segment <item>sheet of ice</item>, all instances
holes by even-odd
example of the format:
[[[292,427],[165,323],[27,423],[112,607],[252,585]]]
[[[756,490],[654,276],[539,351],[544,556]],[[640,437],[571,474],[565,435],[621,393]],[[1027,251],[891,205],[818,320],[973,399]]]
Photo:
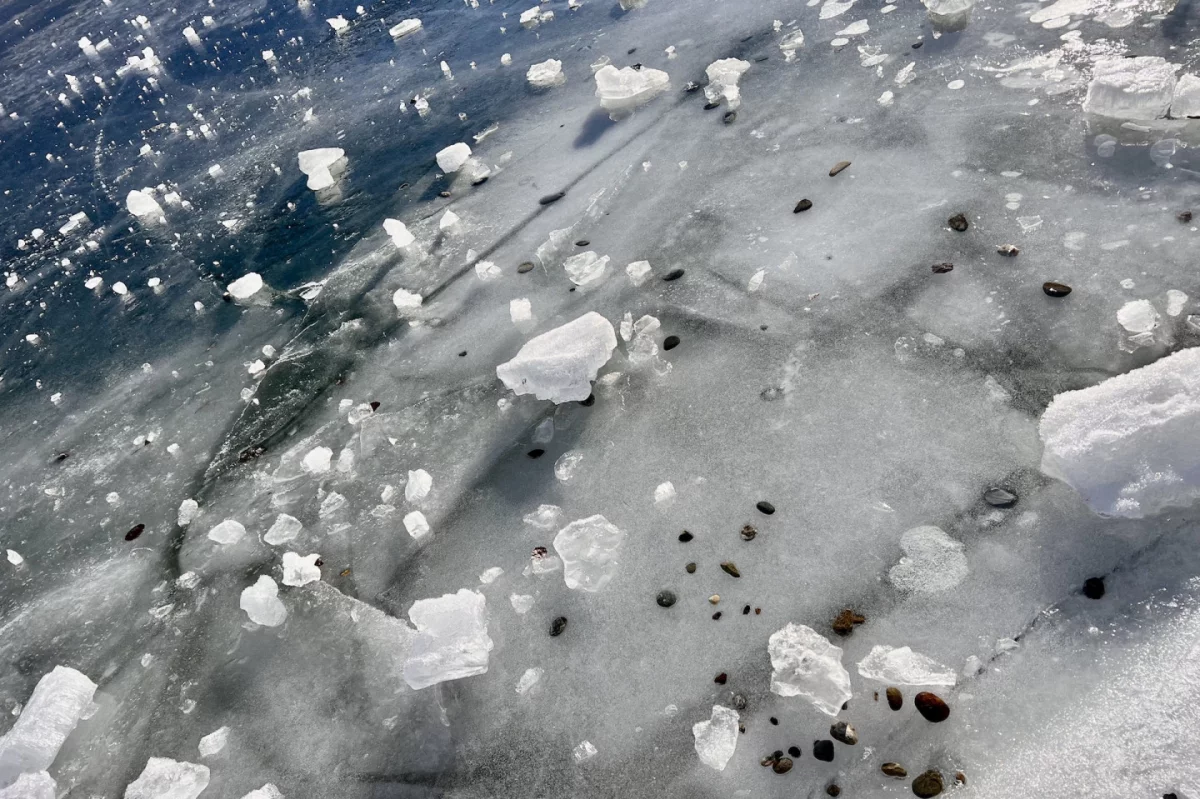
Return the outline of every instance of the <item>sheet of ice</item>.
[[[432,477],[430,473],[424,469],[408,470],[408,477],[405,486],[405,500],[411,503],[419,501],[428,495],[432,486]]]
[[[901,536],[900,547],[904,554],[896,565],[889,570],[889,579],[898,590],[915,594],[936,593],[948,590],[962,582],[967,576],[969,570],[963,544],[953,539],[938,527],[927,525],[910,529]]]
[[[421,541],[429,536],[431,532],[431,528],[424,514],[420,511],[412,511],[405,515],[403,519],[404,526],[409,535],[416,541]]]
[[[471,148],[465,142],[458,142],[444,148],[437,152],[436,159],[438,166],[444,173],[451,174],[457,172],[473,154]]]
[[[734,58],[725,58],[713,62],[705,69],[708,82],[703,92],[710,103],[725,101],[730,109],[736,109],[740,107],[740,92],[738,85],[741,77],[751,66],[750,62]]]
[[[223,726],[203,737],[199,740],[198,749],[201,758],[207,758],[219,753],[224,749],[227,744],[230,731],[230,727]]]
[[[413,689],[419,689],[443,682],[486,673],[493,643],[487,632],[487,614],[484,594],[461,588],[457,593],[416,601],[409,610],[408,615],[418,633],[403,669],[405,682]]]
[[[296,518],[285,513],[280,513],[264,536],[264,541],[268,544],[275,546],[294,540],[303,528],[302,523]]]
[[[542,334],[525,343],[515,357],[496,368],[497,377],[517,395],[532,394],[538,398],[559,403],[585,400],[591,393],[591,384],[601,367],[607,363],[617,345],[615,330],[607,319],[593,311],[559,327]]]
[[[628,114],[638,107],[645,104],[666,90],[670,84],[667,72],[647,67],[635,71],[632,67],[616,68],[609,63],[597,71],[594,76],[596,83],[596,95],[600,100],[601,106],[615,119]]]
[[[879,681],[891,685],[918,686],[954,686],[957,682],[955,672],[942,666],[932,659],[913,651],[907,646],[898,648],[882,645],[875,645],[865,658],[858,663],[858,673],[866,679]]]
[[[57,799],[57,785],[46,770],[22,774],[9,786],[0,790],[0,799]]]
[[[415,242],[415,236],[411,233],[403,222],[390,218],[386,218],[383,223],[384,230],[391,239],[395,246],[399,248],[404,248],[409,246]]]
[[[12,727],[0,740],[0,788],[10,786],[22,773],[45,771],[51,766],[64,742],[78,724],[92,709],[92,699],[97,686],[85,675],[73,668],[57,666],[39,680],[33,692]]]
[[[1151,120],[1166,116],[1173,102],[1178,67],[1157,56],[1139,56],[1134,58],[1112,57],[1101,58],[1096,61],[1083,104],[1083,111],[1101,116],[1124,119]]]
[[[261,575],[254,584],[242,590],[239,605],[252,622],[267,627],[275,627],[283,624],[287,616],[287,609],[278,597],[278,586],[272,578],[266,575]]]
[[[770,689],[775,694],[786,697],[798,696],[809,700],[817,708],[828,715],[837,716],[842,706],[852,695],[849,674],[841,663],[842,649],[834,645],[810,627],[789,622],[785,627],[772,634],[768,641],[768,652],[772,666]]]
[[[526,76],[529,83],[533,86],[539,88],[546,88],[564,85],[567,79],[562,69],[562,61],[555,59],[548,59],[545,61],[531,65],[527,71]]]
[[[257,272],[251,272],[231,282],[226,289],[233,298],[241,300],[250,298],[262,290],[265,284],[263,278]]]
[[[297,157],[300,171],[308,177],[307,186],[310,190],[319,191],[330,187],[336,183],[332,169],[346,156],[343,148],[318,148],[299,152]]]
[[[1142,299],[1128,302],[1118,310],[1117,317],[1118,323],[1127,331],[1134,334],[1151,332],[1160,325],[1160,317],[1157,311],[1149,300]]]
[[[131,190],[126,196],[126,206],[130,213],[139,218],[151,218],[158,219],[164,215],[163,209],[150,193],[139,190]]]
[[[291,552],[287,552],[282,555],[283,584],[295,587],[303,586],[321,579],[320,567],[316,564],[321,555],[315,553],[304,556]]]
[[[703,764],[718,771],[723,771],[734,753],[739,735],[739,714],[735,710],[719,705],[713,705],[710,720],[695,723],[692,728],[695,751]]]
[[[563,563],[564,579],[568,588],[597,593],[615,577],[619,564],[618,559],[626,534],[607,520],[603,515],[597,514],[571,523],[556,533],[553,545]]]
[[[160,757],[150,757],[139,777],[125,788],[124,799],[196,799],[208,786],[210,778],[210,770],[206,766]]]
[[[238,543],[246,534],[246,528],[238,521],[231,519],[226,519],[210,529],[207,534],[208,538],[222,545],[230,545]]]

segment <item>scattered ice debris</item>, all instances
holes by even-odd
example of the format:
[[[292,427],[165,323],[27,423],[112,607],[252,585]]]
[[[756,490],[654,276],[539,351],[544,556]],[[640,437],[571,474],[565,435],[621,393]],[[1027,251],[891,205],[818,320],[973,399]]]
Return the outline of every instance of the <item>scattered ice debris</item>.
[[[424,469],[408,470],[408,477],[405,486],[405,500],[411,503],[419,501],[428,495],[432,486],[432,477],[429,472]]]
[[[751,66],[750,62],[734,58],[716,60],[705,69],[708,82],[703,92],[710,103],[718,103],[724,100],[730,109],[736,109],[740,107],[740,91],[738,87],[738,83],[741,77]]]
[[[903,87],[915,80],[915,62],[911,62],[898,71],[894,78],[894,83],[899,87]]]
[[[1161,317],[1150,301],[1143,299],[1128,302],[1118,310],[1117,321],[1125,332],[1120,342],[1121,350],[1131,352],[1143,346],[1150,346],[1157,343],[1159,332],[1165,337],[1167,333],[1166,329],[1160,330]]]
[[[319,554],[312,554],[305,556],[292,552],[287,552],[282,555],[283,584],[288,586],[299,587],[321,579],[321,573],[317,562],[320,558]]]
[[[328,23],[335,33],[340,33],[347,29],[350,23],[341,15],[326,19],[327,25]]]
[[[383,221],[384,230],[391,239],[394,245],[399,248],[404,248],[409,246],[415,242],[415,236],[409,231],[404,223],[396,219],[388,218]]]
[[[510,595],[510,602],[515,612],[519,615],[523,615],[529,611],[533,607],[535,599],[532,595],[522,595],[514,593]]]
[[[47,771],[35,771],[21,774],[8,788],[0,789],[0,799],[57,799],[57,784]]]
[[[303,528],[302,523],[296,518],[285,513],[280,513],[264,537],[264,541],[268,544],[275,546],[294,540]]]
[[[402,38],[414,33],[422,28],[422,23],[420,19],[413,18],[404,20],[389,29],[389,35],[395,39]]]
[[[492,567],[487,569],[479,575],[480,582],[483,584],[493,584],[504,572],[503,568],[499,567]]]
[[[652,269],[648,261],[641,260],[628,264],[625,271],[630,281],[635,287],[640,286],[650,277]]]
[[[1167,304],[1166,311],[1168,316],[1175,317],[1179,316],[1182,312],[1189,298],[1185,292],[1175,289],[1171,289],[1166,292],[1167,296]]]
[[[265,284],[261,275],[255,272],[250,272],[228,284],[227,290],[232,297],[237,300],[244,300],[249,299],[262,290]]]
[[[471,148],[466,143],[458,142],[442,149],[435,155],[438,166],[444,173],[451,174],[457,172],[461,167],[472,155]]]
[[[316,446],[307,453],[302,460],[302,467],[304,471],[314,474],[322,474],[330,470],[333,452],[331,448],[322,446]]]
[[[523,522],[537,529],[547,531],[553,529],[559,525],[562,515],[562,509],[556,505],[546,504],[541,504],[537,510],[527,514],[523,518]]]
[[[882,106],[887,107],[893,105],[894,101],[894,93],[890,90],[885,90],[876,101]]]
[[[204,736],[199,740],[198,749],[201,758],[207,758],[219,753],[224,749],[227,743],[231,727],[223,726],[213,732]]]
[[[866,679],[875,680],[892,685],[917,686],[952,686],[956,684],[956,676],[953,670],[945,668],[930,658],[912,651],[910,647],[895,648],[888,646],[876,645],[865,658],[858,663],[858,673]]]
[[[531,339],[521,349],[513,359],[498,366],[495,372],[508,388],[518,395],[533,394],[540,399],[549,399],[556,403],[585,400],[591,393],[591,384],[601,367],[607,363],[617,345],[616,334],[610,322],[596,312],[590,312],[575,320]]]
[[[208,538],[220,544],[229,545],[238,543],[246,534],[246,529],[239,521],[228,519],[221,522],[209,530],[207,534]]]
[[[852,694],[849,673],[841,663],[842,649],[834,645],[814,630],[804,625],[789,623],[769,637],[768,650],[773,670],[770,691],[782,697],[799,696],[808,699],[818,710],[835,717]]]
[[[1200,118],[1200,76],[1191,73],[1187,73],[1179,77],[1175,88],[1171,108],[1171,116],[1178,119],[1185,118]]]
[[[668,481],[657,486],[653,496],[655,504],[661,507],[669,507],[674,501],[676,497],[676,490],[672,482]]]
[[[481,260],[476,263],[474,268],[477,276],[480,280],[487,281],[495,280],[501,278],[503,274],[499,266],[493,262],[488,260]]]
[[[199,513],[199,505],[196,500],[188,498],[182,501],[177,512],[177,524],[182,527],[186,527],[196,518]]]
[[[341,148],[319,148],[298,153],[298,164],[300,171],[308,177],[307,186],[310,190],[319,191],[333,186],[336,182],[333,172],[345,156],[345,151]]]
[[[608,63],[595,72],[596,95],[600,100],[601,106],[615,119],[628,115],[636,108],[648,102],[669,88],[669,77],[666,72],[646,67],[636,70],[631,67],[617,68]]]
[[[805,40],[803,32],[799,29],[796,29],[783,36],[779,43],[779,48],[783,53],[786,61],[794,61],[796,55],[796,51],[802,48]]]
[[[150,193],[139,190],[132,190],[127,194],[126,205],[129,212],[133,215],[141,219],[147,218],[160,219],[164,216],[163,209]]]
[[[449,233],[457,229],[460,224],[460,217],[452,211],[447,210],[443,215],[439,221],[439,229],[444,232]]]
[[[20,566],[24,563],[24,558],[17,551],[10,549],[6,549],[6,558],[11,565]]]
[[[537,667],[526,669],[516,685],[516,693],[520,695],[525,695],[533,686],[539,682],[544,674],[544,669]]]
[[[1200,457],[1196,433],[1200,419],[1200,348],[1184,349],[1148,365],[1082,390],[1065,392],[1055,396],[1041,418],[1038,430],[1044,446],[1041,468],[1044,473],[1073,487],[1093,511],[1106,516],[1143,518],[1173,507],[1188,507],[1200,497]]]
[[[401,288],[396,290],[392,297],[393,303],[398,310],[411,310],[421,307],[423,300],[421,295]]]
[[[407,614],[418,632],[403,668],[405,682],[413,689],[421,689],[438,683],[486,673],[493,642],[488,636],[485,598],[482,593],[461,588],[457,593],[416,601]]]
[[[696,752],[702,764],[722,772],[734,753],[739,733],[739,715],[737,711],[720,705],[713,705],[710,720],[699,722],[693,725],[692,730],[695,741],[694,746]]]
[[[505,66],[511,65],[512,61],[511,54],[507,53],[503,53],[501,57],[501,64]]]
[[[579,286],[585,286],[596,282],[603,278],[610,256],[599,256],[593,251],[589,250],[570,257],[565,260],[563,266],[571,282]]]
[[[210,772],[208,767],[187,762],[151,756],[137,779],[126,787],[123,799],[195,799],[209,786]]]
[[[618,565],[617,559],[626,534],[601,515],[597,514],[571,523],[558,532],[553,541],[554,548],[563,562],[564,578],[567,588],[593,592],[603,589],[615,576]]]
[[[597,753],[596,747],[586,740],[584,740],[574,748],[573,753],[574,760],[577,764],[587,761],[594,757]],[[628,0],[623,0],[623,2],[628,2]]]
[[[936,526],[927,525],[910,529],[901,536],[900,546],[905,555],[889,571],[889,577],[893,585],[901,591],[915,593],[934,593],[950,589],[962,582],[968,574],[968,566],[963,544],[952,538]]]
[[[9,787],[22,773],[46,771],[54,761],[62,745],[81,719],[89,716],[94,708],[92,701],[97,686],[87,676],[73,668],[57,666],[40,678],[28,701],[11,728],[0,740],[0,787]]]
[[[412,511],[403,517],[403,523],[406,530],[413,539],[417,541],[421,541],[430,535],[431,529],[429,524],[424,514],[419,511]]]
[[[547,60],[530,66],[526,75],[528,82],[533,86],[539,88],[546,88],[564,85],[567,79],[562,70],[562,61],[554,59]]]
[[[1115,57],[1100,58],[1096,61],[1083,105],[1084,112],[1112,118],[1150,120],[1166,117],[1173,100],[1178,66],[1167,62],[1164,58],[1153,56],[1141,56],[1133,58]]]
[[[286,608],[278,598],[278,586],[270,576],[260,575],[254,585],[245,588],[241,593],[239,605],[252,622],[269,627],[279,626],[285,621],[287,614]]]

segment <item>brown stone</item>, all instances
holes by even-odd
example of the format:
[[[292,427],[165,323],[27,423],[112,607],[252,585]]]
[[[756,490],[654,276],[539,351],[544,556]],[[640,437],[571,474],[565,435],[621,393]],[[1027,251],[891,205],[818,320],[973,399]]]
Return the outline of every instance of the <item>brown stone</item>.
[[[836,634],[845,636],[850,634],[853,630],[854,626],[865,622],[866,620],[864,616],[850,609],[843,609],[835,618],[832,624],[832,628]]]
[[[881,771],[888,776],[898,778],[905,778],[907,775],[907,771],[900,764],[892,762],[887,762],[881,765]]]
[[[937,770],[930,769],[915,778],[912,784],[912,789],[914,794],[922,799],[929,799],[938,795],[943,791],[944,787],[942,775]]]
[[[903,696],[899,689],[894,687],[888,687],[886,690],[886,696],[889,707],[894,711],[897,711],[901,709],[903,705]]]
[[[950,709],[944,700],[930,692],[920,692],[914,698],[914,704],[920,714],[930,722],[938,723],[947,719],[950,714]]]

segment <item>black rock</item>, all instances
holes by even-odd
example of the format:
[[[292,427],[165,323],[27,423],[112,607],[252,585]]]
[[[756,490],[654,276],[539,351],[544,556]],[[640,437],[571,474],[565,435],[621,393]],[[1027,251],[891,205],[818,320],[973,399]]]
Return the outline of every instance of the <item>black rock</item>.
[[[836,740],[848,745],[856,745],[858,741],[857,733],[854,727],[843,720],[831,725],[830,732],[831,737]]]
[[[743,611],[742,610],[743,615],[749,615],[751,608],[752,607],[748,604],[744,606]]]
[[[671,607],[676,603],[677,599],[675,594],[667,589],[659,592],[656,598],[657,604],[662,607],[667,608]]]
[[[687,573],[691,574],[695,573],[697,566],[694,562],[689,562],[691,563],[686,564],[685,569]]]
[[[775,507],[770,503],[766,501],[760,501],[756,503],[757,510],[766,515],[771,515],[775,513]]]
[[[1050,281],[1044,283],[1042,288],[1045,294],[1052,297],[1064,297],[1071,293],[1072,288],[1065,284]]]
[[[1101,599],[1105,594],[1105,586],[1103,577],[1093,577],[1087,579],[1084,584],[1083,592],[1086,597],[1093,600]]]
[[[550,637],[556,637],[562,634],[565,630],[568,624],[568,621],[566,617],[557,617],[552,622],[550,628]]]
[[[983,498],[986,503],[992,506],[1002,508],[1008,508],[1013,506],[1017,503],[1018,499],[1017,495],[1005,489],[997,487],[988,488],[984,493]]]
[[[678,537],[678,541],[685,543],[692,541],[694,538],[693,534],[686,530],[684,530]]]
[[[519,265],[517,269],[518,273],[527,273],[533,270],[536,266],[531,262],[524,262]]]
[[[899,778],[905,778],[907,775],[907,771],[900,764],[893,762],[886,762],[881,765],[881,771],[887,776]]]
[[[840,796],[841,790],[839,786],[833,783],[827,785],[825,790],[826,794],[832,797]]]
[[[722,562],[720,565],[721,569],[731,576],[736,578],[740,578],[740,572],[734,563],[730,562]]]
[[[667,282],[675,281],[682,277],[685,273],[685,270],[681,268],[676,268],[664,275],[662,279]]]
[[[779,723],[778,719],[775,717],[769,717],[769,722],[773,725],[777,726]]]
[[[920,49],[923,45],[923,41],[919,41],[917,42],[912,44],[911,47],[913,50]]]
[[[800,213],[809,210],[814,206],[810,199],[805,198],[800,200],[793,209],[793,213]]]
[[[677,347],[680,342],[680,338],[675,335],[671,335],[664,338],[663,349],[667,351],[671,350]]]
[[[899,689],[894,687],[888,687],[886,690],[886,696],[888,705],[893,711],[897,711],[901,709],[903,705],[903,696]]]
[[[714,679],[714,683],[722,685],[726,684],[728,677],[727,673],[721,672]]]
[[[791,757],[795,758],[799,758],[801,755],[801,751],[799,747],[793,745],[788,748],[788,753]]]
[[[713,110],[719,107],[720,104],[716,102],[709,102],[704,105],[704,110]]]
[[[920,692],[914,698],[914,704],[920,714],[927,720],[934,723],[945,721],[950,716],[950,707],[938,696],[930,692]]]
[[[545,453],[544,449],[538,448],[530,450],[527,454],[527,456],[532,459],[536,459],[541,457]]]
[[[948,219],[947,223],[950,228],[958,232],[965,232],[969,227],[969,223],[967,218],[963,213],[958,213]]]
[[[942,793],[944,787],[942,775],[938,771],[930,769],[915,778],[912,784],[912,789],[914,794],[922,799],[930,799]]]
[[[1178,212],[1176,216],[1178,221],[1185,224],[1191,222],[1193,218],[1193,211],[1188,210]]]
[[[726,124],[731,124],[736,121],[737,117],[737,111],[727,111],[723,116],[723,122]]]
[[[712,619],[715,620],[719,620],[722,616],[722,612],[718,611],[712,615]]]
[[[944,274],[953,270],[954,266],[952,263],[945,262],[945,263],[932,264],[932,272],[935,274]]]
[[[469,353],[468,352],[464,350],[465,351],[461,351],[458,353],[458,357],[465,357]]]
[[[545,206],[553,203],[563,198],[567,192],[561,191],[544,196],[539,199],[539,205]]]
[[[818,760],[825,762],[832,762],[834,758],[834,746],[832,740],[823,739],[814,741],[813,748],[813,756]]]
[[[575,242],[575,246],[580,247],[585,247],[590,245],[590,240],[582,239]]]
[[[579,401],[579,405],[586,407],[592,407],[595,403],[595,394],[589,394],[589,396],[583,400]]]
[[[145,524],[139,523],[129,530],[125,536],[125,541],[132,541],[138,538],[145,530]]]

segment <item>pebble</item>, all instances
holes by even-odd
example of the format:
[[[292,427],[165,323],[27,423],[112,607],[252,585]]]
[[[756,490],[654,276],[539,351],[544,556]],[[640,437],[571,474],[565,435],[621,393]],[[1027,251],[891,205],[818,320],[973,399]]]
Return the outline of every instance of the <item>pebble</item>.
[[[656,600],[658,605],[664,608],[668,608],[672,606],[676,603],[677,599],[675,594],[668,590],[663,590],[658,593]]]
[[[556,637],[562,634],[565,630],[568,624],[568,621],[566,617],[557,617],[552,622],[550,628],[550,637]]]
[[[987,489],[984,493],[983,498],[986,503],[992,506],[1002,508],[1008,508],[1013,506],[1017,503],[1018,499],[1017,495],[1005,489],[997,487]]]
[[[720,104],[715,102],[710,102],[705,104],[703,108],[705,110],[713,110],[719,107]]]
[[[1010,257],[1014,257],[1018,255],[1020,251],[1017,246],[1010,244],[1005,244],[997,247],[997,252],[1003,256]]]
[[[881,771],[887,776],[899,778],[905,778],[907,775],[907,771],[900,764],[893,762],[887,762],[881,765]]]
[[[713,620],[719,620],[722,616],[722,612],[718,611],[718,612],[714,613],[712,617]]]
[[[768,767],[773,765],[776,759],[773,754],[766,756],[760,760],[760,765],[764,767]]]
[[[912,44],[911,47],[913,49],[920,49],[923,45],[923,41],[919,41],[917,42]]]
[[[666,351],[672,350],[678,346],[680,342],[680,338],[675,335],[669,335],[664,339],[663,348]]]
[[[835,633],[845,636],[851,634],[855,625],[861,624],[866,621],[865,617],[850,609],[844,609],[837,615],[832,624],[832,628]]]
[[[518,273],[527,273],[533,270],[536,266],[531,262],[526,261],[520,264],[517,269]]]
[[[687,573],[691,574],[695,573],[697,567],[696,563],[693,562],[686,564],[685,569]]]
[[[834,758],[834,747],[832,740],[823,739],[814,741],[813,748],[813,756],[818,760],[825,762],[832,762]]]
[[[545,206],[553,203],[563,198],[565,195],[565,191],[561,191],[551,194],[545,195],[539,199],[539,205]]]
[[[851,161],[840,161],[831,168],[829,172],[829,177],[834,177],[843,171],[851,165]]]
[[[710,604],[715,605],[719,603],[721,598],[719,594],[715,594],[710,596],[708,600]]]
[[[775,513],[775,508],[771,503],[764,501],[759,501],[756,505],[757,510],[766,515],[771,515]]]
[[[930,722],[938,723],[947,719],[950,714],[950,707],[938,696],[930,692],[920,692],[914,698],[914,704],[920,714]]]
[[[132,541],[136,539],[141,535],[145,528],[145,524],[139,523],[129,530],[125,536],[125,541]]]
[[[793,767],[793,759],[786,757],[782,757],[775,760],[772,766],[772,770],[777,774],[783,774],[789,772]]]
[[[439,196],[442,198],[448,198],[452,196],[450,191],[446,190],[439,192]]]
[[[747,604],[747,605],[744,606],[743,611],[742,610],[743,615],[749,615],[750,613],[751,606]]]
[[[1064,297],[1071,293],[1072,289],[1069,285],[1056,282],[1045,282],[1042,287],[1045,294],[1052,297]]]
[[[662,279],[667,282],[675,281],[680,278],[685,274],[685,270],[681,268],[676,268],[664,275]]]
[[[955,779],[957,783],[965,785],[967,781],[964,772],[958,771],[955,775]]]
[[[734,578],[740,578],[740,572],[734,563],[730,562],[722,562],[720,565],[721,569]]]
[[[799,758],[801,755],[801,749],[797,746],[793,745],[788,748],[788,754],[794,758]]]
[[[590,240],[582,239],[575,242],[575,246],[580,247],[585,247],[590,245]]]
[[[1086,597],[1093,600],[1101,599],[1105,593],[1105,586],[1103,577],[1093,577],[1087,579],[1084,584],[1083,592]]]
[[[727,673],[721,672],[715,677],[714,682],[717,684],[723,685],[727,683],[728,677]]]
[[[1191,222],[1193,218],[1193,212],[1190,210],[1185,210],[1177,213],[1176,217],[1178,221],[1185,224]]]
[[[779,722],[777,718],[773,716],[769,718],[769,722],[773,725],[778,726]]]
[[[856,745],[859,739],[855,728],[847,722],[840,721],[830,726],[830,734],[832,738],[838,741],[851,746]]]
[[[687,543],[693,540],[694,538],[693,534],[686,530],[684,530],[678,537],[679,542]]]
[[[912,784],[912,790],[915,795],[924,799],[929,799],[942,793],[944,787],[942,775],[937,770],[930,769],[915,778]]]
[[[724,114],[723,119],[724,124],[731,124],[737,119],[737,115],[736,111],[729,111]]]
[[[958,213],[949,218],[947,223],[950,228],[958,232],[965,232],[969,227],[969,223],[967,218],[963,213]]]
[[[814,206],[810,199],[801,199],[794,208],[793,213],[800,213],[809,210]]]
[[[897,711],[901,709],[903,705],[903,696],[900,690],[894,687],[888,687],[886,690],[886,697],[888,705],[893,711]]]
[[[378,410],[380,406],[380,401],[371,401],[369,404],[373,412]]]
[[[837,785],[832,783],[827,786],[825,790],[827,795],[832,797],[836,797],[840,795],[841,791],[840,787]]]
[[[752,526],[748,524],[743,526],[740,534],[743,540],[750,541],[756,537],[758,531]]]
[[[740,694],[734,694],[731,702],[735,710],[744,710],[747,706],[748,702],[744,696]]]
[[[536,459],[541,457],[546,452],[540,448],[536,448],[527,452],[527,456],[532,459]]]
[[[952,263],[945,262],[945,263],[932,264],[932,272],[935,274],[944,274],[953,270],[954,266]]]

